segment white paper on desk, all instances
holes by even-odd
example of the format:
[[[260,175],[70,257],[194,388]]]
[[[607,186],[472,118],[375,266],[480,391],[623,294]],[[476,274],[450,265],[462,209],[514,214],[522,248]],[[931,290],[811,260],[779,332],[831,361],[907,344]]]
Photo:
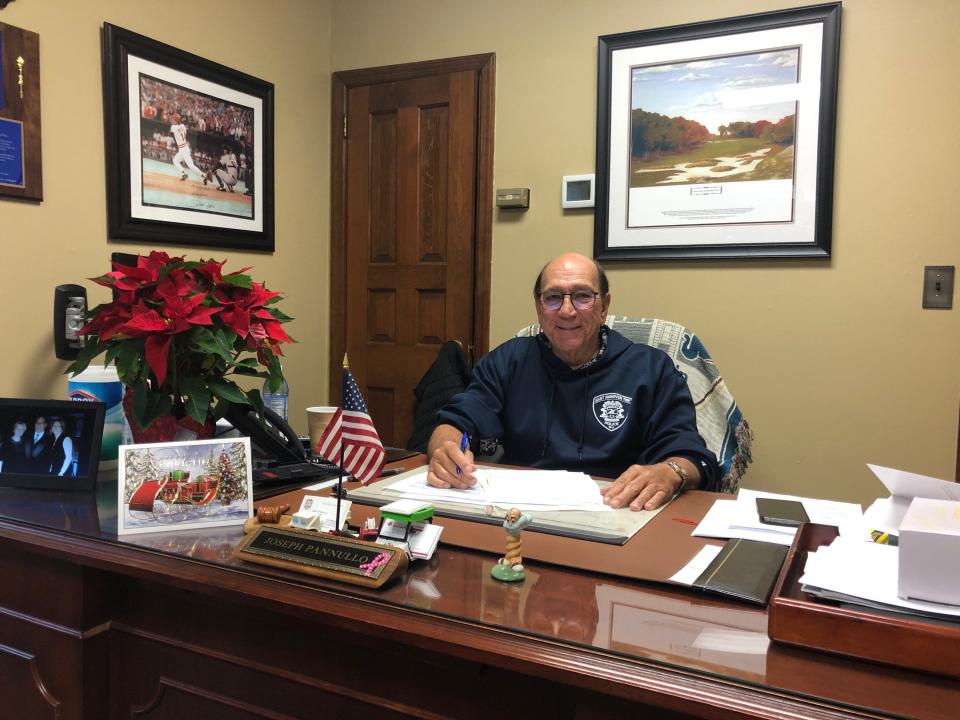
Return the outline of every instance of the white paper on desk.
[[[724,546],[716,545],[705,545],[698,552],[682,569],[669,578],[670,581],[689,586],[704,572],[709,565],[720,552]]]
[[[862,511],[858,504],[742,489],[736,499],[717,499],[692,533],[696,537],[739,538],[769,542],[788,546],[792,544],[797,528],[767,524],[760,521],[756,506],[756,498],[775,498],[800,501],[803,505],[811,522],[836,526],[840,528],[841,534],[849,534],[854,527],[859,537],[862,520]]]
[[[756,529],[747,528],[756,514],[756,507],[751,511],[749,506],[734,499],[717,499],[691,534],[698,537],[725,538],[739,538],[773,543],[791,546],[796,530],[794,528],[766,525]]]
[[[819,590],[828,591],[829,597],[850,602],[861,600],[886,606],[891,609],[953,617],[960,617],[960,607],[915,600],[906,600],[898,597],[898,547],[864,542],[852,537],[838,537],[828,546],[822,546],[816,551],[808,554],[804,572],[799,580],[805,590],[815,592]]]
[[[450,488],[437,488],[426,483],[427,468],[423,468],[394,483],[385,492],[395,493],[405,498],[483,506],[490,505],[536,511],[566,510],[611,511],[610,507],[603,504],[598,485],[587,475],[565,471],[521,470],[481,467],[477,471],[478,483],[472,487],[464,489]]]
[[[405,477],[394,482],[385,492],[395,493],[405,498],[413,499],[432,500],[474,505],[484,505],[489,504],[486,492],[486,488],[478,483],[472,487],[463,489],[453,488],[437,488],[430,485],[427,481],[428,468],[424,466],[410,473],[404,473]]]
[[[798,501],[802,503],[811,523],[835,526],[842,530],[847,527],[861,524],[863,514],[861,506],[855,503],[828,500],[799,496],[742,489],[738,493],[737,502],[745,504],[752,509],[753,521],[750,528],[771,527],[760,522],[756,507],[756,498],[771,498]]]
[[[495,504],[513,507],[519,507],[525,505],[541,505],[548,502],[553,505],[569,505],[576,509],[599,509],[595,506],[603,506],[603,499],[598,485],[591,477],[582,473],[565,471],[497,469],[490,468],[478,471],[479,480],[487,486],[488,495]]]
[[[865,515],[865,519],[871,528],[892,532],[896,532],[912,500],[917,497],[941,500],[960,501],[960,484],[930,477],[870,464],[867,466],[883,484],[892,495],[888,498],[882,498],[872,504]]]
[[[872,540],[869,534],[870,530],[878,530],[894,534],[898,532],[900,524],[912,499],[897,498],[892,496],[885,498],[880,498],[874,501],[864,513],[863,532],[863,540]]]
[[[303,490],[316,491],[332,487],[338,484],[338,478],[332,478],[315,483],[304,487]]]

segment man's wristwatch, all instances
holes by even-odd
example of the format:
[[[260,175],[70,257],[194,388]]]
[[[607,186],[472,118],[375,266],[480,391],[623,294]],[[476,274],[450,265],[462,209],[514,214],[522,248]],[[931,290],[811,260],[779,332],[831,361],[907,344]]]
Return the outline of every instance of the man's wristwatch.
[[[672,469],[680,478],[681,481],[680,490],[688,483],[689,476],[685,469],[677,462],[672,460],[668,460],[663,462]]]

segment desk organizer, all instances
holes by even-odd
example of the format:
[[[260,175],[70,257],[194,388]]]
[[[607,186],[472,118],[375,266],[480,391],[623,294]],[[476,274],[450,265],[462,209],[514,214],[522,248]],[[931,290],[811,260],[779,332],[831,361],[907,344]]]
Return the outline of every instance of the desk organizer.
[[[960,678],[960,623],[929,621],[912,616],[874,611],[868,608],[823,600],[802,591],[799,581],[809,552],[831,542],[839,534],[835,527],[807,523],[798,531],[772,594],[769,606],[768,635],[775,642],[917,670]]]

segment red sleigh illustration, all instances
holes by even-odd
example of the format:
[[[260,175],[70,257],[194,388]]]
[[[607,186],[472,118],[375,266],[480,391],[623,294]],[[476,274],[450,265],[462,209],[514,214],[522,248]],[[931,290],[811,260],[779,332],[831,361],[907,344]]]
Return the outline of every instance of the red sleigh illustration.
[[[130,511],[154,512],[156,501],[161,502],[168,510],[178,505],[205,506],[217,497],[220,481],[216,476],[200,475],[191,483],[189,471],[173,470],[158,480],[146,480],[134,491],[129,500]]]

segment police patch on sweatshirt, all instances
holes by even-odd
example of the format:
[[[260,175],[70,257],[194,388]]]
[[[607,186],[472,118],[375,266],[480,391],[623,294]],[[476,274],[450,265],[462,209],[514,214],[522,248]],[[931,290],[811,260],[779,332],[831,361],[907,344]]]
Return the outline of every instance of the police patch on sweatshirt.
[[[616,431],[624,424],[632,398],[616,393],[606,393],[593,397],[593,413],[598,422],[610,432]]]

